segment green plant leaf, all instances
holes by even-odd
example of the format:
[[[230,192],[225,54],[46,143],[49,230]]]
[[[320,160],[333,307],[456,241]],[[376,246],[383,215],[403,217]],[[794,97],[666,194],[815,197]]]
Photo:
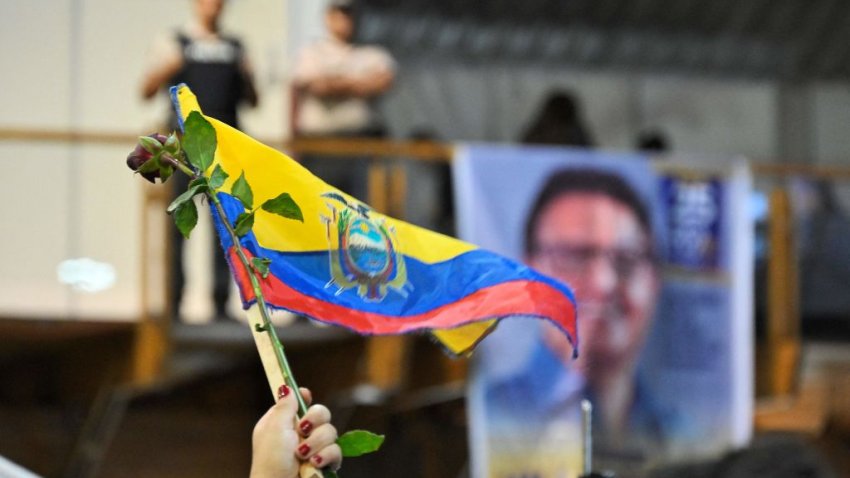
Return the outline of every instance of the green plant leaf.
[[[169,179],[173,173],[174,169],[171,165],[165,162],[161,162],[159,170],[160,172],[160,177],[161,183],[165,183]]]
[[[262,206],[263,210],[279,215],[285,218],[297,220],[302,222],[304,221],[301,209],[288,193],[283,193],[272,199],[265,201]]]
[[[198,194],[205,192],[208,188],[206,181],[202,181],[200,182],[196,180],[191,183],[188,189],[173,200],[166,210],[167,214],[171,214],[178,210],[182,205],[188,202],[192,202],[192,199]]]
[[[185,133],[183,139],[183,148],[187,155],[190,163],[203,173],[213,163],[215,151],[217,146],[216,134],[212,125],[197,111],[193,111],[189,115],[184,124]]]
[[[252,260],[252,265],[256,271],[260,273],[262,278],[266,279],[269,274],[269,266],[272,261],[267,258],[254,257]]]
[[[188,239],[192,230],[193,230],[197,223],[198,217],[198,212],[194,202],[190,200],[191,201],[184,201],[176,210],[173,215],[175,223],[178,229],[185,238]]]
[[[139,167],[136,172],[139,173],[149,173],[157,171],[160,169],[159,155],[155,155],[153,156]]]
[[[334,471],[330,470],[322,470],[323,476],[323,478],[338,478],[338,476]]]
[[[227,178],[228,178],[228,174],[217,164],[214,169],[209,179],[209,186],[212,190],[216,190],[221,188]]]
[[[152,154],[157,154],[162,150],[163,146],[157,139],[147,136],[140,136],[138,141],[141,146],[147,151]]]
[[[177,154],[180,150],[180,143],[178,138],[176,132],[172,132],[168,137],[163,147],[166,152],[173,156],[177,156]]]
[[[253,194],[250,186],[245,178],[244,171],[243,171],[233,185],[231,189],[231,194],[240,200],[247,210],[253,210]]]
[[[253,226],[254,220],[254,212],[242,212],[237,218],[235,223],[234,230],[237,236],[241,237],[245,235],[250,231]]]
[[[365,430],[352,430],[345,433],[337,439],[337,443],[342,450],[343,457],[354,457],[359,456],[377,451],[384,441],[385,437]]]

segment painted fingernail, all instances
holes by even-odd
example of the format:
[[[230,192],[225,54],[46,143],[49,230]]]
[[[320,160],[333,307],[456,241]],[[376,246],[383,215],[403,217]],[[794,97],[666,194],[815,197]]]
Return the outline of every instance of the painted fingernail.
[[[298,453],[301,455],[306,457],[309,453],[311,449],[309,445],[305,443],[303,443],[298,449]]]
[[[315,455],[312,459],[317,466],[322,464],[323,460],[321,456],[319,455]]]
[[[281,399],[287,396],[290,392],[290,388],[285,384],[284,384],[279,387],[278,392],[278,398]]]
[[[313,428],[313,424],[309,421],[307,420],[303,420],[300,425],[300,429],[303,435],[306,436],[311,432]]]

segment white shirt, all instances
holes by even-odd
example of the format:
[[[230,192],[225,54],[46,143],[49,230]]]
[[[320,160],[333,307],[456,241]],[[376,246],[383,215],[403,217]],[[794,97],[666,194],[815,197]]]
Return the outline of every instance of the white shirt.
[[[387,51],[378,46],[357,46],[329,38],[310,45],[301,52],[295,70],[294,82],[296,87],[302,87],[316,79],[336,76],[354,79],[365,78],[371,75],[394,71],[394,62]],[[369,99],[360,97],[318,97],[303,90],[296,120],[297,130],[302,134],[331,135],[336,133],[357,132],[375,124],[376,114]]]

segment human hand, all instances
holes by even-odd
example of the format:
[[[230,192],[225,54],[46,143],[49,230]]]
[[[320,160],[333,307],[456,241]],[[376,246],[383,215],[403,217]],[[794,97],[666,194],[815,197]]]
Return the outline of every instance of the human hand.
[[[312,405],[304,416],[299,420],[296,413],[298,407],[296,399],[286,385],[280,387],[278,402],[267,411],[256,424],[253,434],[253,452],[251,474],[251,478],[297,478],[301,463],[309,461],[314,467],[321,468],[338,469],[342,460],[341,448],[336,444],[337,432],[334,426],[330,424],[331,413],[324,405]],[[307,403],[311,402],[311,393],[302,387],[301,393]]]

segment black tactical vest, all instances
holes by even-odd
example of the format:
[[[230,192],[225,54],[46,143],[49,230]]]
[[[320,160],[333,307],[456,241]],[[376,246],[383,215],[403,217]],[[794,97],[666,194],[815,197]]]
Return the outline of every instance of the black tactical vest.
[[[197,42],[182,33],[178,33],[177,38],[179,42],[184,62],[182,70],[172,78],[171,85],[186,83],[198,98],[199,105],[205,114],[237,128],[237,105],[244,95],[245,90],[244,77],[240,67],[243,55],[243,48],[240,42],[233,38],[223,37],[217,42]]]

